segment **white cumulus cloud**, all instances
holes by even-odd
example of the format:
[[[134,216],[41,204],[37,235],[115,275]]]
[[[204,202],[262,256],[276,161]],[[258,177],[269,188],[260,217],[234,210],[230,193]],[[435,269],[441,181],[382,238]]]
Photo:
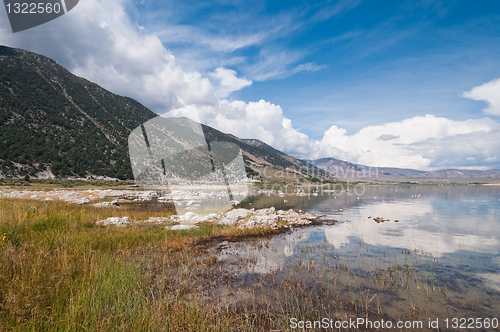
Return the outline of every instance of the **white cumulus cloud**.
[[[491,81],[482,85],[474,87],[473,89],[467,92],[464,92],[462,96],[468,98],[478,101],[485,101],[490,105],[482,111],[486,113],[497,115],[500,115],[500,78]]]
[[[232,134],[241,138],[247,138],[258,139],[272,146],[277,149],[299,156],[304,156],[308,154],[312,145],[312,140],[306,135],[296,130],[292,125],[292,121],[284,116],[283,111],[281,107],[264,100],[257,102],[250,102],[221,100],[217,105],[210,105],[198,106],[197,109],[201,122],[214,127],[226,133]]]
[[[322,140],[315,142],[313,157],[333,157],[372,166],[401,167],[405,168],[424,169],[440,167],[448,167],[452,165],[458,165],[462,162],[471,162],[477,159],[493,161],[490,156],[500,154],[500,126],[497,122],[487,118],[475,120],[457,121],[431,115],[425,115],[406,119],[400,122],[393,122],[375,126],[369,126],[352,135],[347,135],[347,131],[334,125],[326,131]],[[380,137],[391,137],[391,140],[381,140]]]
[[[215,95],[219,98],[225,98],[229,96],[232,92],[237,91],[243,88],[252,84],[253,81],[242,78],[237,78],[237,72],[233,70],[220,67],[209,75],[217,82],[215,90]]]
[[[74,10],[57,19],[28,31],[15,34],[3,33],[1,43],[39,53],[52,58],[75,74],[97,83],[110,91],[136,99],[158,113],[191,104],[201,104],[216,103],[216,98],[213,94],[213,87],[209,79],[196,72],[186,72],[177,64],[174,56],[164,46],[158,37],[148,33],[142,28],[131,22],[124,8],[126,0],[88,0],[80,2]],[[7,19],[0,19],[1,31],[9,29]]]

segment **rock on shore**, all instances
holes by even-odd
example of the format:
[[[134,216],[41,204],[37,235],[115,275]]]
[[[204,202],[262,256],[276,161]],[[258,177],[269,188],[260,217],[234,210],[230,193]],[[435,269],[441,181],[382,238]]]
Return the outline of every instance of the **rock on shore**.
[[[109,219],[98,221],[97,224],[105,225],[103,226],[109,225],[124,226],[130,224],[130,220],[126,217],[121,218],[117,217],[110,217]]]
[[[182,230],[186,229],[197,228],[196,224],[207,223],[216,223],[222,225],[235,225],[241,229],[250,228],[270,228],[274,229],[289,228],[310,225],[319,220],[322,215],[316,214],[305,213],[301,211],[296,211],[291,209],[286,211],[280,210],[276,211],[274,207],[266,209],[245,209],[241,208],[232,210],[222,214],[210,214],[206,216],[199,216],[192,212],[188,212],[183,215],[174,215],[169,218],[165,217],[152,217],[147,220],[135,221],[134,223],[146,222],[156,224],[171,224],[165,227],[172,230]],[[119,218],[114,217],[99,221],[96,224],[107,225],[114,225],[123,226],[131,223],[127,217]]]

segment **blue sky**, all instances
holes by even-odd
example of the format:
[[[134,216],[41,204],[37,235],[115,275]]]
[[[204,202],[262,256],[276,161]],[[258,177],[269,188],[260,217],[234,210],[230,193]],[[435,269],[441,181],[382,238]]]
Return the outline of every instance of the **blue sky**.
[[[247,101],[266,100],[281,106],[289,117],[297,123],[296,128],[318,140],[333,121],[352,134],[367,125],[401,120],[410,117],[429,113],[458,120],[482,117],[482,104],[461,98],[462,92],[500,76],[500,2],[496,1],[333,1],[308,3],[303,1],[206,2],[192,1],[182,2],[147,1],[133,5],[138,24],[155,31],[171,25],[185,27],[196,31],[200,34],[192,38],[164,37],[164,43],[174,54],[179,54],[178,61],[206,74],[219,65],[236,70],[239,75],[252,80],[253,84],[234,94],[232,98]],[[293,72],[300,64],[312,64],[313,71]],[[241,46],[235,42],[224,47],[216,45],[217,40],[241,41]],[[196,52],[183,61],[183,54]]]
[[[178,114],[191,115],[205,123],[243,138],[257,138],[299,158],[333,157],[369,165],[432,169],[457,167],[486,169],[500,166],[500,1],[372,1],[366,0],[306,1],[235,1],[81,0],[77,7],[65,16],[29,31],[12,34],[3,15],[0,20],[0,42],[9,46],[19,47],[51,57],[74,73],[95,82],[116,93],[133,97],[159,114],[177,109]]]

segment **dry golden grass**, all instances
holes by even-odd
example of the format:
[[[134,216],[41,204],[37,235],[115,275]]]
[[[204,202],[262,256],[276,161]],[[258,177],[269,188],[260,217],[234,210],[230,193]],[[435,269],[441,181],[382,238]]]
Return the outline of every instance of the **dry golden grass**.
[[[312,320],[327,317],[334,319],[359,312],[372,314],[378,310],[373,297],[365,293],[349,298],[354,291],[331,287],[333,279],[317,279],[318,268],[305,261],[299,261],[299,265],[290,267],[291,274],[283,275],[273,272],[257,278],[245,289],[234,283],[235,278],[208,248],[222,241],[232,242],[272,235],[280,232],[272,229],[245,229],[203,223],[200,228],[181,231],[166,230],[162,225],[141,225],[122,227],[105,227],[96,225],[95,221],[114,216],[128,216],[132,220],[144,220],[152,216],[168,216],[169,211],[148,212],[128,205],[119,209],[71,205],[60,202],[47,202],[24,200],[0,200],[0,331],[253,331],[288,330],[290,317]],[[340,265],[328,273],[338,278],[351,275]],[[247,295],[240,298],[228,296],[238,292]],[[305,246],[304,257],[311,254]]]
[[[246,330],[240,326],[241,317],[227,312],[223,313],[198,301],[198,289],[192,285],[204,284],[202,278],[213,279],[217,258],[204,254],[207,247],[219,241],[235,241],[250,237],[265,235],[276,232],[271,230],[241,230],[234,227],[225,227],[214,225],[203,225],[198,229],[183,231],[170,231],[161,226],[102,227],[94,222],[113,216],[128,216],[132,220],[142,220],[154,216],[168,216],[168,211],[149,212],[128,207],[118,209],[70,205],[60,202],[47,202],[24,200],[8,200],[2,199],[0,206],[0,331],[24,331],[28,330],[45,331],[117,331],[146,331],[150,330],[181,331],[203,331]]]

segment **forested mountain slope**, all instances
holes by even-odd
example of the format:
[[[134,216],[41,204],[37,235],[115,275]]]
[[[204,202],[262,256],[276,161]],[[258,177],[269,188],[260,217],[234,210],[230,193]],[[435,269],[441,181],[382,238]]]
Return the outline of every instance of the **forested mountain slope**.
[[[85,79],[76,76],[49,58],[23,50],[0,46],[0,177],[21,177],[27,174],[33,177],[43,178],[55,176],[60,178],[73,177],[85,177],[93,175],[127,179],[133,178],[128,149],[128,135],[136,128],[157,115],[133,99],[116,95]],[[268,167],[276,169],[296,169],[299,176],[312,178],[316,176],[330,178],[326,172],[308,163],[285,154],[258,140],[246,140],[226,134],[208,126],[202,125],[207,141],[233,142],[241,148],[249,175],[257,175],[253,169]]]
[[[84,176],[88,174],[103,175],[125,179],[132,177],[127,142],[128,134],[139,125],[156,115],[133,99],[116,95],[87,80],[76,76],[46,57],[26,51],[0,46],[0,157],[3,174],[11,174],[28,172],[32,175],[45,170],[49,167],[54,175],[63,176]]]

